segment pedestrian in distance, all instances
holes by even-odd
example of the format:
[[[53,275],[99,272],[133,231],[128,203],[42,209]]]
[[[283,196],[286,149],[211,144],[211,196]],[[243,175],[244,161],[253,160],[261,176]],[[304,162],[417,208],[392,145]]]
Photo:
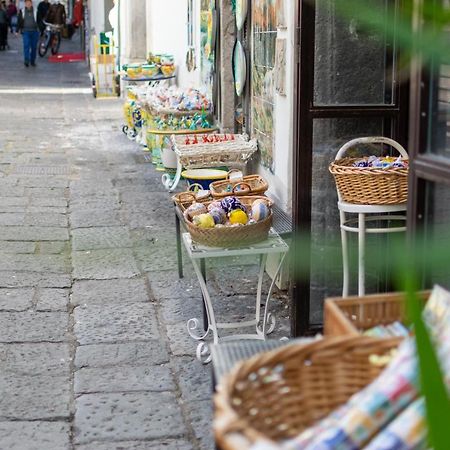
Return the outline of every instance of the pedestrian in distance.
[[[32,0],[25,0],[25,7],[19,11],[18,29],[22,33],[23,41],[24,64],[27,68],[31,64],[32,67],[36,66],[37,47],[39,38],[37,15],[37,10],[33,8]]]
[[[15,0],[10,0],[10,1],[7,8],[7,12],[9,23],[11,33],[15,33],[17,32],[18,12]]]
[[[8,29],[8,18],[6,8],[3,2],[1,3],[0,4],[0,51],[6,50],[8,43],[7,45]]]
[[[44,22],[48,13],[48,12],[50,5],[49,0],[42,0],[39,4],[38,6],[37,13],[38,26],[40,31],[41,37],[45,29],[45,25]]]
[[[56,25],[62,26],[66,24],[66,13],[64,5],[58,0],[53,0],[50,6],[45,20],[49,23]]]

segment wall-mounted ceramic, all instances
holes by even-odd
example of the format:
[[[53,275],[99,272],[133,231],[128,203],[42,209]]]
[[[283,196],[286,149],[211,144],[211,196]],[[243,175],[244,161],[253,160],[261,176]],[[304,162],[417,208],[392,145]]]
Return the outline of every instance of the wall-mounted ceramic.
[[[235,87],[236,95],[241,96],[244,90],[246,82],[247,72],[247,65],[245,53],[244,49],[240,41],[237,41],[235,45],[233,56],[233,70]]]
[[[238,31],[242,30],[243,27],[247,17],[248,9],[248,0],[236,0],[236,24]]]

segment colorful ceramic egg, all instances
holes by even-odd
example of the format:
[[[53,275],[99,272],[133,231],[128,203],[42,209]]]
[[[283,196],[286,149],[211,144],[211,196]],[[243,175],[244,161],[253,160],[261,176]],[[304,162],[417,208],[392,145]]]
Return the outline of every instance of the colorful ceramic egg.
[[[253,219],[258,222],[263,220],[267,218],[270,214],[270,209],[268,205],[264,200],[260,199],[253,202],[251,211]]]
[[[216,207],[209,210],[209,214],[213,217],[215,224],[223,224],[226,222],[227,218],[225,211],[221,208]]]
[[[230,196],[226,197],[221,201],[221,206],[223,210],[227,213],[229,213],[233,210],[238,209],[242,209],[240,210],[245,211],[245,207],[242,204],[237,197]]]
[[[193,223],[197,226],[201,228],[212,228],[216,225],[214,219],[211,214],[207,213],[203,213],[205,214],[196,215],[193,219]]]
[[[189,221],[192,221],[195,216],[202,214],[207,213],[207,209],[205,205],[201,203],[196,203],[196,202],[191,205],[185,210],[184,215],[185,219]]]
[[[248,221],[248,217],[246,213],[241,209],[233,209],[229,214],[229,220],[231,224],[239,224],[246,225]]]
[[[209,212],[210,211],[213,209],[218,208],[223,209],[220,201],[214,201],[210,203],[207,208]]]

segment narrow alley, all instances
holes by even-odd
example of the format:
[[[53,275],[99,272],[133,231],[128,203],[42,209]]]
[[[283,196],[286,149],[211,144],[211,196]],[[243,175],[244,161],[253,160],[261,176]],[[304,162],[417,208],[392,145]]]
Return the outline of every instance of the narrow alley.
[[[0,450],[16,450],[213,449],[211,367],[200,364],[195,357],[195,344],[186,331],[186,321],[192,317],[201,317],[201,295],[190,264],[185,257],[185,278],[179,280],[176,269],[175,227],[172,201],[160,182],[160,175],[149,162],[141,148],[122,134],[122,100],[94,100],[85,63],[52,63],[40,58],[36,68],[24,68],[21,56],[20,38],[10,37],[11,50],[0,55],[0,361],[2,375],[0,379]],[[212,277],[209,281],[212,291],[228,298],[219,308],[219,312],[243,316],[252,303],[243,301],[255,292],[256,267],[251,265],[223,270],[224,280]],[[247,276],[237,295],[232,287],[236,273],[244,271]],[[288,335],[287,320],[277,325],[276,337]],[[275,302],[274,309],[286,317],[284,302]]]

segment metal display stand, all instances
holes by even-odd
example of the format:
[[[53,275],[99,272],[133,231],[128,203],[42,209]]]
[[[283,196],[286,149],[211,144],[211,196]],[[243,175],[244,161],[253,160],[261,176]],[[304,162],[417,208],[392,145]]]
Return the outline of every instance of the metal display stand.
[[[156,135],[164,138],[173,135],[189,135],[211,133],[215,132],[219,129],[216,127],[207,128],[192,130],[187,129],[185,130],[167,130],[151,129],[147,129],[147,133]],[[175,177],[173,178],[168,174],[166,173],[162,175],[162,183],[169,192],[173,192],[176,188],[181,178],[182,165],[177,154],[177,164]]]
[[[246,247],[228,248],[217,248],[204,246],[193,242],[189,233],[183,233],[183,241],[189,256],[193,264],[201,289],[206,313],[207,323],[204,330],[198,318],[191,318],[187,323],[188,332],[191,337],[199,342],[196,352],[197,359],[205,364],[211,361],[209,345],[204,341],[211,331],[213,338],[213,343],[217,344],[224,341],[246,339],[266,340],[266,336],[274,330],[276,322],[275,318],[269,311],[269,304],[276,278],[281,268],[289,247],[272,227],[266,240]],[[248,255],[260,255],[260,260],[255,310],[255,319],[246,321],[237,322],[217,323],[215,316],[212,301],[209,293],[201,263],[208,258],[222,258],[232,256],[246,256]],[[267,254],[278,253],[283,255],[266,297],[263,314],[261,305],[262,301],[262,286]],[[219,329],[236,329],[255,326],[255,333],[249,334],[236,334],[219,337]]]

